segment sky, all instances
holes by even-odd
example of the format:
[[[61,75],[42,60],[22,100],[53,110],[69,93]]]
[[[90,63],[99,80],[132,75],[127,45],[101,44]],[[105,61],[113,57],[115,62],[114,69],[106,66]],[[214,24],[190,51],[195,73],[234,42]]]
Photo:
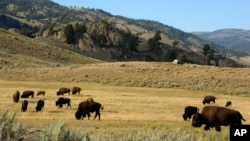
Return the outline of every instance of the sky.
[[[250,30],[250,0],[51,0],[59,4],[67,7],[72,6],[101,9],[114,15],[118,15],[123,16],[128,18],[139,19],[151,20],[160,22],[164,24],[181,30],[187,32],[196,32],[200,31],[205,32],[211,32],[216,30],[228,28],[232,28]]]

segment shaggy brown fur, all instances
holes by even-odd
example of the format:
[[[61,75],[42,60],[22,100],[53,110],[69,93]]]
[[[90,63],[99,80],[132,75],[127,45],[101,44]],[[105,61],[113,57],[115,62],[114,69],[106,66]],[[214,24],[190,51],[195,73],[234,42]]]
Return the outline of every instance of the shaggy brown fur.
[[[25,90],[21,96],[21,98],[29,98],[31,96],[32,99],[34,96],[34,91],[30,90],[26,90],[26,92]]]
[[[22,102],[21,111],[24,112],[27,110],[28,106],[28,102],[29,101],[25,100]]]
[[[215,96],[207,95],[209,96],[205,96],[202,103],[205,105],[206,104],[210,104],[210,102],[214,102],[212,103],[215,104],[216,97]]]
[[[104,109],[102,105],[100,103],[92,101],[84,101],[80,103],[77,110],[75,114],[75,116],[77,120],[82,119],[87,116],[85,115],[87,115],[89,120],[90,114],[91,113],[95,112],[95,116],[94,119],[98,116],[99,121],[100,119],[100,115],[101,117],[100,110],[101,109],[103,110]]]
[[[20,93],[17,89],[13,95],[13,101],[16,103],[18,103],[20,98]]]
[[[70,95],[70,91],[72,91],[68,88],[66,88],[62,87],[61,89],[60,87],[56,94],[59,96],[60,95],[65,95],[63,94],[68,93],[68,95]]]
[[[215,127],[216,132],[221,130],[221,125],[223,126],[227,126],[232,124],[235,125],[240,125],[242,124],[241,120],[245,121],[245,120],[239,111],[234,110],[223,107],[215,106],[205,106],[202,111],[200,115],[200,113],[197,113],[193,116],[192,121],[192,126],[197,127],[201,127],[203,123],[204,124],[206,125],[204,128],[204,130],[209,130],[211,126],[212,127]]]
[[[45,92],[46,93],[44,90],[40,90],[37,92],[37,96],[41,95],[45,96]]]
[[[81,88],[76,86],[75,85],[72,89],[72,95],[79,94],[80,94],[81,90]]]
[[[199,109],[197,107],[193,106],[186,106],[184,110],[183,118],[184,120],[191,119],[192,115],[193,115],[199,111]]]

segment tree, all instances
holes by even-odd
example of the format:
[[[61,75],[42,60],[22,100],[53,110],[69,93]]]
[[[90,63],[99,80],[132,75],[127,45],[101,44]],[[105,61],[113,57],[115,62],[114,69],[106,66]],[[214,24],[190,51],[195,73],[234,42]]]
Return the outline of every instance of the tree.
[[[173,43],[172,43],[174,47],[180,42],[178,40],[174,40]]]
[[[213,59],[214,57],[214,55],[215,51],[211,48],[209,44],[205,44],[203,47],[203,53],[206,58],[207,61]]]
[[[154,49],[160,46],[161,34],[160,36],[161,32],[162,31],[156,31],[154,37],[153,38],[149,38],[148,43],[152,48],[153,49]]]
[[[68,24],[64,29],[64,34],[66,39],[66,43],[69,44],[73,43],[74,39],[74,33],[75,35],[74,29],[72,24]]]

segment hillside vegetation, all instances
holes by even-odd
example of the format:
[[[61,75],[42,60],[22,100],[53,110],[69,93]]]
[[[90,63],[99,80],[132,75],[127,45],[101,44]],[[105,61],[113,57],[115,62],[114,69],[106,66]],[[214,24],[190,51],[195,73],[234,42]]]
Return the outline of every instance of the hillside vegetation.
[[[206,65],[211,64],[202,53],[202,49],[205,44],[209,44],[216,53],[213,59],[218,62],[217,66],[225,66],[236,67],[241,66],[234,61],[225,57],[229,53],[225,48],[201,39],[192,34],[186,33],[178,29],[154,21],[146,20],[135,20],[120,16],[114,16],[109,13],[99,9],[93,9],[73,7],[69,8],[61,6],[49,0],[43,0],[39,1],[31,0],[26,0],[20,1],[16,0],[8,1],[4,0],[0,2],[1,13],[0,17],[4,17],[0,25],[3,28],[7,30],[11,28],[17,29],[17,32],[28,37],[37,38],[44,40],[50,39],[56,42],[67,43],[69,48],[83,52],[90,57],[107,61],[159,61],[170,62],[176,59],[183,63],[192,63]],[[155,38],[156,33],[160,33],[160,38]]]

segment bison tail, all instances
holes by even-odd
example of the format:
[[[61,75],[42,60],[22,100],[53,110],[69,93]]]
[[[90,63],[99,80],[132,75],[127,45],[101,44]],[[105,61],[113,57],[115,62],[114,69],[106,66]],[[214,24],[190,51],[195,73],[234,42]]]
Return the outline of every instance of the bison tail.
[[[101,105],[101,110],[105,109],[103,108],[105,107]]]

